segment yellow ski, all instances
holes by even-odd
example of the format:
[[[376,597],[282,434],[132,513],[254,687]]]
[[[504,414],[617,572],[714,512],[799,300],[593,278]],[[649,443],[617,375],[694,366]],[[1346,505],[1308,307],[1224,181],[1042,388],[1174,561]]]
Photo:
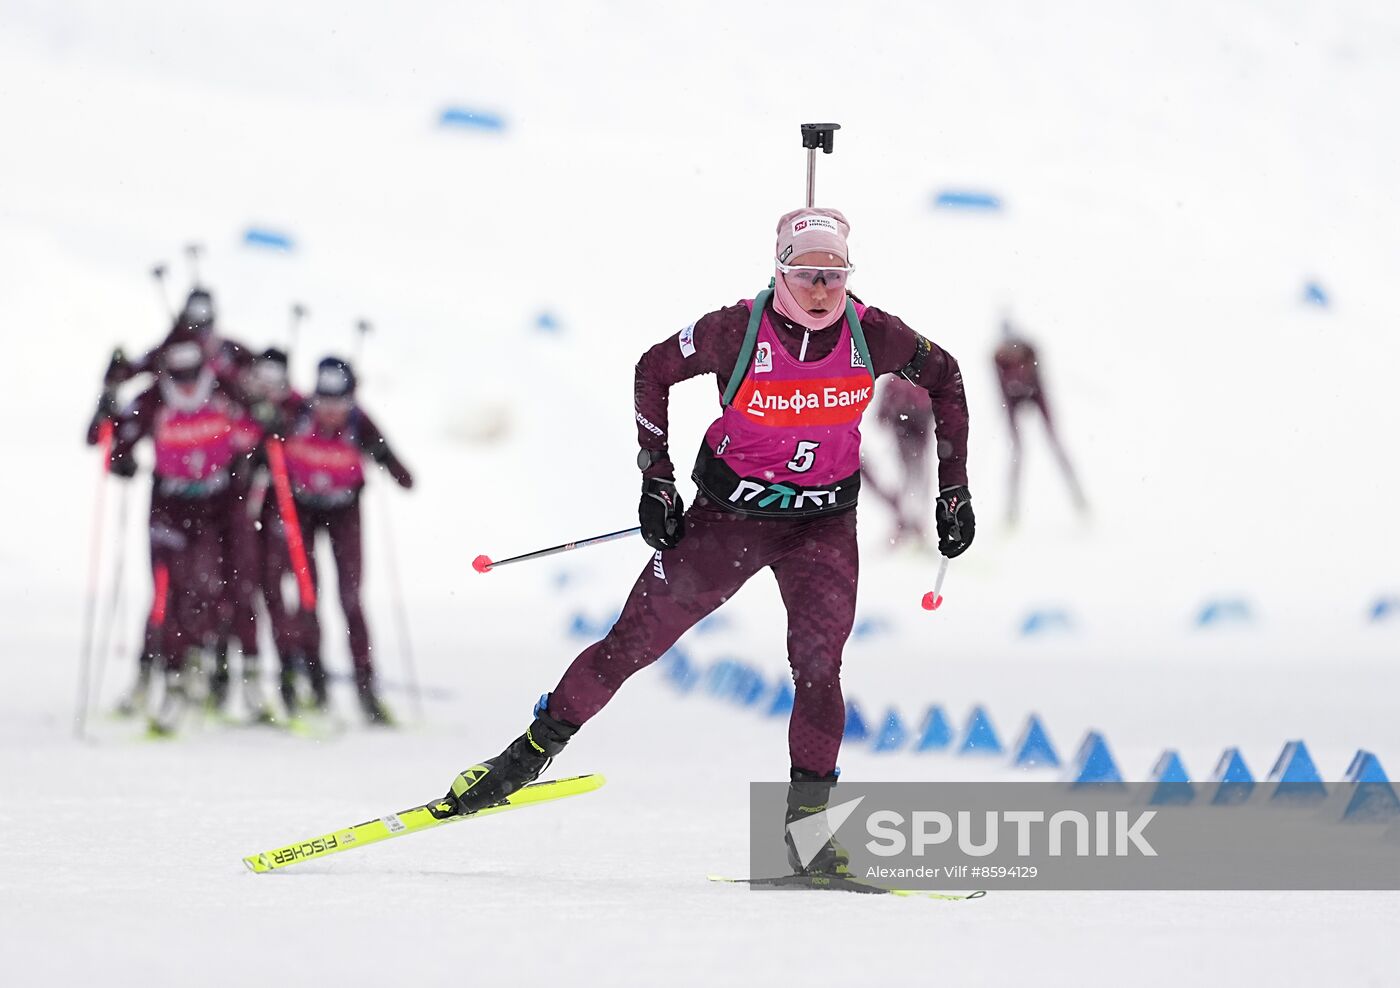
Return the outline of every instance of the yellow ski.
[[[243,862],[254,873],[264,873],[397,837],[440,826],[594,791],[606,782],[602,774],[589,774],[564,779],[532,783],[511,794],[501,803],[487,807],[465,816],[452,814],[452,804],[439,800],[316,837],[245,857]]]

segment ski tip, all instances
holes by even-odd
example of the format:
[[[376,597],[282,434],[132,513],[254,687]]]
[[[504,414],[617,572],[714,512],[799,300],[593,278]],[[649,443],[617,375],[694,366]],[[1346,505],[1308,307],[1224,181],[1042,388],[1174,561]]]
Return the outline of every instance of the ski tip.
[[[242,859],[246,867],[253,873],[265,873],[272,870],[265,854],[260,854],[248,856]]]
[[[479,573],[483,573],[489,572],[493,564],[489,557],[483,554],[478,556],[473,560],[472,565],[473,569]]]

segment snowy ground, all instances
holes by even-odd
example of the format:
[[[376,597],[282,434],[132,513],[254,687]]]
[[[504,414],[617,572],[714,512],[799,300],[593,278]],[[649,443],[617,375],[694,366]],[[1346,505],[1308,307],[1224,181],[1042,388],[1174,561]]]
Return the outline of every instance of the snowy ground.
[[[847,689],[873,717],[893,705],[910,721],[939,701],[958,723],[983,702],[1007,740],[1037,710],[1063,753],[1099,727],[1133,778],[1174,746],[1197,778],[1232,744],[1262,773],[1286,739],[1305,738],[1329,779],[1363,746],[1400,772],[1400,621],[1367,622],[1376,598],[1399,594],[1391,370],[1400,354],[1393,272],[1400,255],[1400,139],[1388,96],[1400,87],[1400,17],[1385,3],[894,4],[709,5],[685,13],[642,3],[528,5],[188,3],[4,0],[0,24],[0,313],[8,359],[0,367],[9,482],[0,487],[0,652],[10,659],[0,718],[0,944],[13,982],[209,983],[531,975],[601,984],[930,977],[960,982],[1394,981],[1375,945],[1400,917],[1394,894],[998,894],[967,904],[764,895],[707,885],[704,872],[746,869],[746,783],[786,772],[782,724],[639,675],[559,765],[610,777],[597,795],[261,877],[242,871],[242,854],[428,799],[465,763],[500,749],[580,645],[568,623],[612,614],[647,554],[635,541],[479,578],[467,563],[633,524],[631,365],[643,347],[763,284],[773,219],[801,196],[800,120],[840,120],[836,154],[819,162],[819,198],[848,212],[862,297],[903,316],[962,358],[973,412],[972,487],[983,527],[933,617],[917,610],[934,562],[886,549],[883,510],[863,506],[861,616],[889,626],[847,650]],[[383,553],[391,519],[423,681],[434,688],[423,726],[316,742],[238,730],[209,730],[170,745],[139,743],[102,718],[93,744],[71,740],[95,458],[77,443],[110,345],[148,346],[163,320],[146,270],[200,239],[228,331],[257,345],[282,341],[290,301],[312,308],[296,359],[302,377],[324,351],[351,349],[353,319],[372,318],[363,398],[422,479],[411,496],[377,487],[369,504],[370,606],[385,678],[402,681]],[[1006,308],[1041,342],[1066,436],[1096,510],[1083,528],[1031,429],[1028,511],[1019,531],[1002,527],[1005,436],[987,354]],[[728,627],[685,644],[701,662],[736,655],[776,680],[785,664],[773,582],[760,577],[724,610]],[[843,773],[866,779],[1009,777],[1002,763],[847,748]],[[947,215],[928,208],[935,190],[988,188],[1008,203],[1000,216]],[[143,589],[130,591],[102,696],[105,709],[126,680]],[[1192,618],[1209,598],[1248,598],[1254,624],[1202,632]],[[714,411],[708,382],[673,400],[674,431],[697,438]],[[436,114],[456,102],[505,117],[501,134],[440,131]],[[142,580],[143,484],[129,502],[127,584]],[[252,223],[289,231],[297,250],[272,256],[239,245]],[[1072,632],[1022,637],[1026,613],[1066,609]],[[1309,277],[1334,297],[1330,310],[1300,304]],[[504,442],[472,440],[487,419],[507,424]]]

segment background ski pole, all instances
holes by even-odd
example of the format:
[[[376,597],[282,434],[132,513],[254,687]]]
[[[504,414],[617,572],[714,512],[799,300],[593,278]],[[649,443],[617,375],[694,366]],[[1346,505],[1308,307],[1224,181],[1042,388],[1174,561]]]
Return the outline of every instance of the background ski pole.
[[[110,458],[113,436],[113,425],[110,419],[104,419],[100,427],[98,444],[101,455],[101,466],[92,522],[89,561],[89,570],[84,621],[84,633],[80,659],[79,684],[74,722],[76,738],[85,739],[90,689],[91,665],[100,563],[106,492],[110,468]]]
[[[114,630],[117,626],[123,598],[127,524],[130,484],[119,484],[116,532],[117,543],[109,591],[109,599],[102,632],[99,637],[95,654],[96,662],[91,691],[87,703],[87,709],[91,709],[101,699],[106,668],[111,656],[111,645]]]
[[[353,363],[359,366],[364,351],[365,341],[367,336],[372,329],[371,323],[367,320],[362,318],[357,321],[355,325],[356,332],[355,341],[355,345],[353,353]]]
[[[413,699],[417,719],[420,724],[425,722],[422,695],[417,674],[398,564],[396,548],[390,525],[390,510],[387,494],[376,499],[380,502],[381,526],[384,533],[385,549],[391,585],[391,596],[407,684]]]
[[[307,308],[302,303],[293,303],[291,307],[291,317],[288,338],[287,355],[289,364],[296,349],[300,325],[308,314]]]
[[[486,573],[497,567],[548,556],[624,538],[640,533],[640,526],[565,544],[520,555],[493,562],[487,555],[479,555],[473,561],[472,566],[478,573]]]
[[[311,577],[306,547],[304,543],[287,472],[281,440],[276,436],[269,436],[265,442],[266,452],[292,568],[297,580],[302,610],[306,612],[314,612],[316,605],[316,590]]]
[[[176,313],[170,302],[165,282],[166,268],[164,263],[154,265],[150,273],[155,281],[162,306],[169,319],[173,321],[176,317]]]
[[[202,284],[199,274],[199,259],[203,249],[202,245],[198,243],[192,242],[185,246],[185,253],[189,261],[191,274],[191,281],[193,286],[198,287]]]
[[[947,571],[949,562],[949,558],[945,556],[941,559],[934,589],[923,596],[922,607],[926,610],[937,610],[943,601],[941,590]]]
[[[812,207],[814,203],[816,152],[819,148],[828,155],[834,151],[834,131],[840,129],[840,125],[835,123],[805,123],[800,125],[803,146],[807,151],[807,207]]]

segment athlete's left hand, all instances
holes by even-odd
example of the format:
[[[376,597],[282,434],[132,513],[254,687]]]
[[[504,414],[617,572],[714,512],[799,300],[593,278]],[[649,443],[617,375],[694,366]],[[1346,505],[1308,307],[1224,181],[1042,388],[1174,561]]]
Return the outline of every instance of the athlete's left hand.
[[[954,558],[966,550],[972,542],[975,534],[975,520],[970,500],[970,492],[966,486],[955,486],[942,489],[935,506],[935,521],[939,537],[939,551],[948,558]]]

